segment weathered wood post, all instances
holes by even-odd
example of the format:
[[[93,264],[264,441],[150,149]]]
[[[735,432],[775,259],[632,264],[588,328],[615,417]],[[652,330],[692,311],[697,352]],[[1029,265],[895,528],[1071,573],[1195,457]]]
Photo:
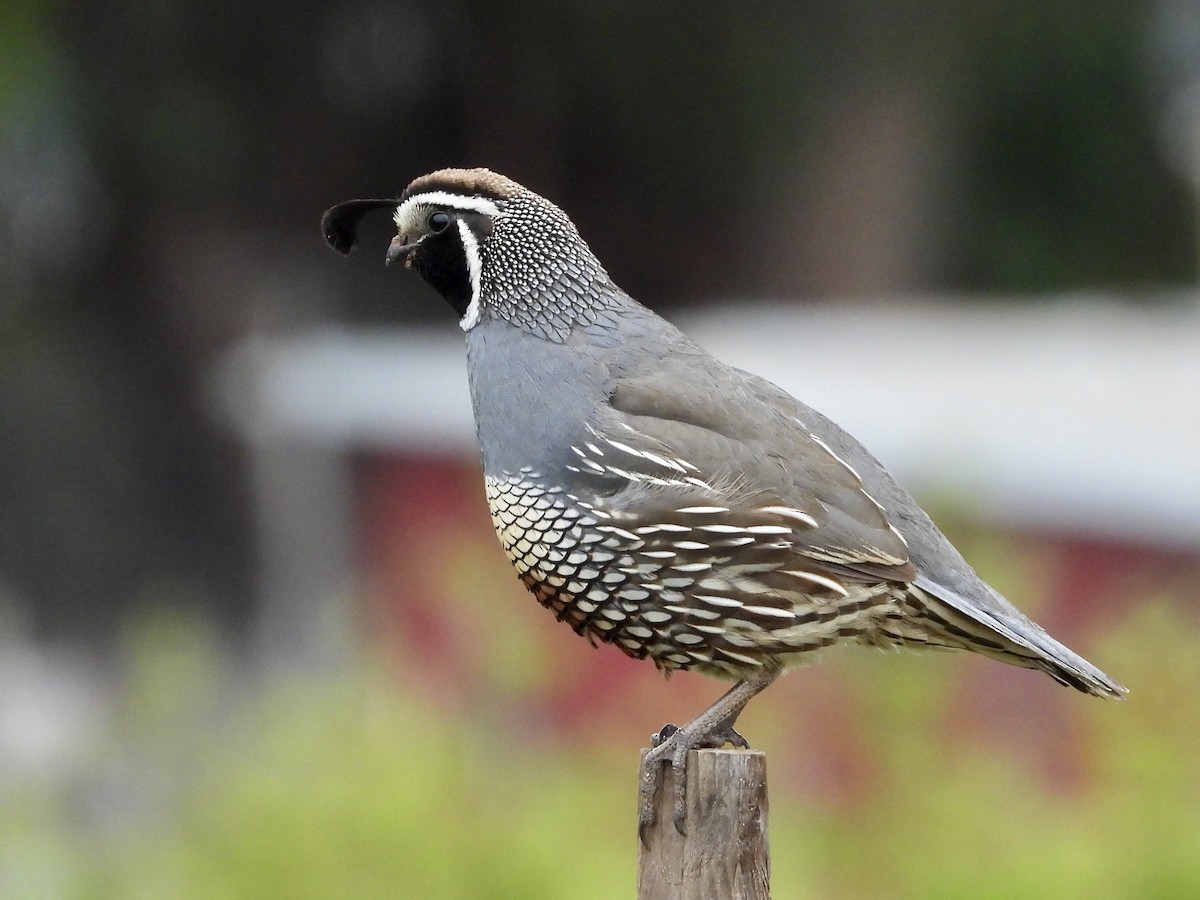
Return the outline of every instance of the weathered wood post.
[[[687,836],[679,834],[672,823],[673,795],[671,778],[667,777],[657,799],[657,821],[648,834],[646,846],[638,841],[638,900],[769,900],[768,804],[765,754],[759,750],[692,750],[687,764]]]

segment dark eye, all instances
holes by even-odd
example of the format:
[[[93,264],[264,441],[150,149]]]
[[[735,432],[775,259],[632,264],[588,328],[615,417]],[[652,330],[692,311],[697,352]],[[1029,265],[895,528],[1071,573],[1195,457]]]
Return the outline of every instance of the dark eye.
[[[441,211],[435,211],[429,215],[427,222],[428,228],[431,233],[439,233],[445,230],[451,222],[451,216],[445,212]]]

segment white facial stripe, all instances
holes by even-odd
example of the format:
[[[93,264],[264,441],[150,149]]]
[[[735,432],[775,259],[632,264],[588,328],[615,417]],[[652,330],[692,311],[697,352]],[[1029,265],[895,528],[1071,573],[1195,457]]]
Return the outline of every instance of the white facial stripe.
[[[501,213],[495,201],[482,197],[471,197],[444,191],[427,191],[410,197],[397,207],[394,214],[394,221],[400,233],[412,235],[424,233],[427,227],[426,218],[431,208],[441,208],[462,213],[472,213],[494,217]],[[467,332],[478,323],[481,317],[480,298],[480,283],[482,264],[479,241],[468,225],[460,218],[456,222],[467,265],[471,291],[471,300],[460,322],[460,327]]]
[[[494,201],[481,197],[469,197],[442,191],[432,191],[410,196],[395,211],[394,220],[399,230],[411,232],[421,230],[424,224],[424,207],[437,206],[465,212],[472,212],[494,217],[499,214],[499,209]]]
[[[478,323],[481,317],[480,298],[480,287],[481,265],[480,251],[477,238],[465,221],[459,218],[456,222],[466,258],[471,289],[471,301],[460,322],[460,326],[464,332],[468,331]]]

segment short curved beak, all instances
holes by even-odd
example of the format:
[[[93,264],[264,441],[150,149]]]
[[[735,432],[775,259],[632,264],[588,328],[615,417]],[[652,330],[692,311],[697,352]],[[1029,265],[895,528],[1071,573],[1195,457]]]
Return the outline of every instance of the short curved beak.
[[[401,261],[407,269],[411,266],[411,256],[419,242],[410,241],[409,235],[401,233],[392,239],[386,254],[385,261],[386,266],[398,261]]]

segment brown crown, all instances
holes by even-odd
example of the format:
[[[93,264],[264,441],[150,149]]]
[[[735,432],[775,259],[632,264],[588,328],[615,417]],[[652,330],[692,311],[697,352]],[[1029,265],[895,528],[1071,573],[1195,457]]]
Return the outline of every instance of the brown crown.
[[[443,191],[471,196],[484,196],[498,200],[508,200],[524,189],[519,184],[486,168],[462,169],[447,168],[439,170],[419,177],[412,181],[402,194],[401,201],[417,194],[432,191]]]

